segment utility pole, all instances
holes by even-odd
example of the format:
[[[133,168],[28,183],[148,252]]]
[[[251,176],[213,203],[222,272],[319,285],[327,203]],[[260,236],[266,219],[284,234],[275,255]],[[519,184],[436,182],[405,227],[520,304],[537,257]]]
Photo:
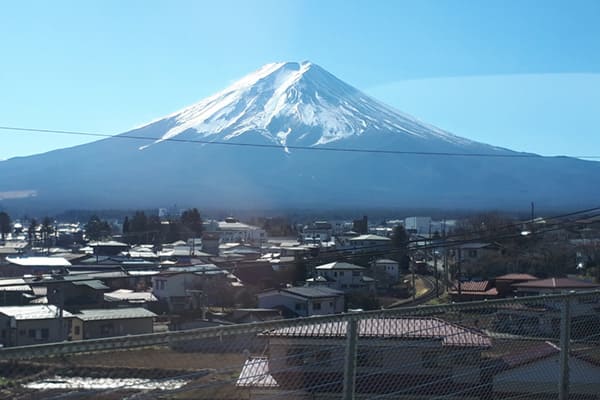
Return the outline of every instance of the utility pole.
[[[439,297],[439,273],[437,263],[437,250],[435,249],[433,250],[434,266],[435,286],[436,293],[436,297]]]
[[[461,287],[461,249],[459,246],[457,249],[457,256],[458,254],[457,261],[457,275],[458,293],[459,298],[460,300],[462,296]]]

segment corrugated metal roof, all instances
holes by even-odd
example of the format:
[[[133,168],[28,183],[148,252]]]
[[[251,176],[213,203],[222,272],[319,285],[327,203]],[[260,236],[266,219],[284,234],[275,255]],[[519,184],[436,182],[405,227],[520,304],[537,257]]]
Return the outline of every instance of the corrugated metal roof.
[[[333,297],[343,295],[344,293],[338,290],[332,289],[327,287],[311,286],[312,287],[305,286],[300,287],[293,287],[282,289],[281,290],[289,293],[303,297],[310,298],[314,298]]]
[[[365,270],[365,268],[360,266],[349,263],[343,262],[331,262],[333,263],[324,264],[316,267],[315,269],[320,270]]]
[[[106,294],[104,294],[104,299],[108,301],[118,301],[141,302],[153,302],[158,300],[151,292],[135,292],[131,290],[125,289],[120,289]]]
[[[358,321],[358,333],[361,338],[419,339],[428,340],[440,340],[444,346],[469,347],[491,347],[491,338],[485,334],[478,331],[433,317],[421,318],[406,317],[408,318],[371,318]],[[347,321],[339,321],[337,322],[321,323],[295,326],[277,329],[264,333],[264,335],[278,337],[305,337],[326,338],[337,337],[342,338],[346,336]]]
[[[18,306],[0,307],[0,313],[4,314],[10,317],[13,317],[17,320],[53,319],[59,317],[59,309],[53,305],[28,305],[26,306]],[[63,310],[63,318],[74,316],[67,311]]]
[[[18,257],[14,258],[8,257],[5,259],[10,263],[21,266],[36,267],[66,267],[71,266],[71,263],[63,257]]]
[[[101,320],[123,319],[146,318],[152,318],[157,316],[156,314],[146,309],[139,307],[133,308],[100,309],[80,310],[79,314],[74,314],[73,316],[84,321]]]

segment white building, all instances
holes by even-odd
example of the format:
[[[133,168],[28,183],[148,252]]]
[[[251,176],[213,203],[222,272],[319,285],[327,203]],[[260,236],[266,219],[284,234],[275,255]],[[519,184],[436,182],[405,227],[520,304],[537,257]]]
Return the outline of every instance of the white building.
[[[405,229],[409,232],[414,233],[420,235],[425,235],[429,234],[432,220],[431,217],[424,217],[414,216],[405,218],[404,225]]]
[[[323,315],[339,313],[344,312],[344,293],[337,290],[325,287],[292,287],[275,290],[272,290],[258,294],[258,307],[263,308],[279,308],[284,307],[300,316]]]
[[[224,243],[243,242],[258,243],[267,242],[267,235],[264,229],[243,223],[233,218],[227,218],[223,221],[218,221],[218,229],[220,234],[221,242]]]
[[[312,281],[317,284],[321,281],[317,278],[321,277],[328,281],[326,285],[337,290],[348,291],[375,291],[375,279],[365,275],[366,269],[360,266],[343,262],[333,262],[315,267],[315,270],[318,276]]]
[[[376,276],[378,277],[387,275],[390,283],[397,283],[400,279],[399,264],[397,261],[389,259],[377,259],[373,264],[373,269]]]

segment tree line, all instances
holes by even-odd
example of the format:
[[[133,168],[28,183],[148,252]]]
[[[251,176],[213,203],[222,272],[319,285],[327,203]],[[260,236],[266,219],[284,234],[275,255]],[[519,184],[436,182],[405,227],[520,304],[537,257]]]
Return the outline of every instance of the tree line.
[[[135,211],[133,215],[125,217],[122,224],[122,240],[129,244],[142,244],[142,243],[159,245],[180,240],[186,241],[191,238],[200,237],[203,231],[203,222],[200,213],[197,208],[192,208],[184,211],[179,217],[174,217],[167,219],[162,219],[157,215],[154,214],[148,215],[142,210]],[[113,233],[109,223],[95,215],[93,215],[85,226],[86,235],[88,239],[96,241],[111,238]]]

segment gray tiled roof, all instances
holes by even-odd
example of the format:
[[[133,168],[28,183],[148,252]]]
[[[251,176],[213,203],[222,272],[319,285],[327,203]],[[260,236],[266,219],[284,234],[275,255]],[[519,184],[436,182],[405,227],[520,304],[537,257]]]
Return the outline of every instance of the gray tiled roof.
[[[343,292],[333,289],[325,287],[312,287],[303,286],[299,287],[294,287],[282,289],[283,291],[300,296],[308,298],[315,298],[332,297],[336,296],[343,295]]]
[[[139,307],[133,308],[100,309],[94,309],[82,310],[73,316],[84,321],[101,320],[123,319],[144,318],[151,318],[156,317],[156,314],[146,309]]]
[[[479,331],[433,317],[408,317],[404,318],[372,318],[360,320],[358,326],[358,333],[360,338],[416,339],[431,340],[439,340],[443,346],[470,347],[491,347],[491,340],[489,336]],[[318,323],[306,325],[300,325],[277,329],[264,334],[268,336],[284,337],[345,338],[347,321],[335,321],[337,322]]]

